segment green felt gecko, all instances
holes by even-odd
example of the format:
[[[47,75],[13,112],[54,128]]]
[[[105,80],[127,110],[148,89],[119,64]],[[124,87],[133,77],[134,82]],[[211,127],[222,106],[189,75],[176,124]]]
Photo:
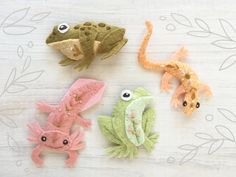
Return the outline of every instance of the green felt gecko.
[[[154,125],[155,117],[155,113],[154,109],[147,107],[153,98],[149,92],[142,88],[136,88],[133,92],[129,90],[125,90],[121,92],[121,97],[118,101],[111,116],[98,116],[98,122],[99,126],[104,136],[111,142],[112,142],[112,146],[107,149],[108,153],[113,157],[122,158],[127,158],[132,159],[138,155],[138,148],[143,145],[148,152],[152,151],[156,143],[159,136],[158,134],[152,131]]]
[[[65,58],[60,61],[61,66],[65,66],[73,64],[78,63],[75,67],[76,70],[80,71],[87,68],[91,63],[96,54],[96,53],[100,53],[104,54],[101,59],[106,59],[118,53],[123,46],[127,43],[127,39],[124,38],[125,30],[124,28],[113,26],[103,23],[86,22],[83,24],[78,24],[71,28],[67,23],[63,23],[54,27],[53,30],[46,40],[46,43],[50,46],[60,51],[65,57]]]

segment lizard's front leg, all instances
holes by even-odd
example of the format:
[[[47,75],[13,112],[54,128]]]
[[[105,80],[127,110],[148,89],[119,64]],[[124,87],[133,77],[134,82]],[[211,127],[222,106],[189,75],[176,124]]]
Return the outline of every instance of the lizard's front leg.
[[[173,77],[172,75],[166,72],[165,72],[162,77],[161,80],[161,90],[164,91],[168,91],[171,87],[171,86],[170,82]]]
[[[73,167],[79,155],[77,151],[71,151],[73,150],[69,151],[66,151],[69,157],[68,158],[65,162],[66,162],[67,166],[72,167]]]
[[[212,93],[210,87],[207,85],[202,83],[200,87],[200,91],[202,91],[206,97],[208,97],[212,96]]]
[[[85,128],[90,128],[91,126],[91,120],[85,119],[83,118],[79,115],[77,115],[76,118],[77,123],[84,127]]]
[[[182,84],[180,85],[179,85],[174,94],[172,98],[172,105],[175,109],[176,108],[179,106],[179,101],[180,103],[179,98],[180,96],[185,93],[185,90]]]
[[[37,108],[38,109],[43,112],[49,113],[55,110],[56,108],[56,106],[53,106],[47,103],[43,102],[38,102],[36,106]]]
[[[31,156],[33,161],[36,165],[41,166],[43,165],[43,161],[40,157],[40,154],[43,149],[44,148],[40,145],[36,146],[32,151],[32,155]]]

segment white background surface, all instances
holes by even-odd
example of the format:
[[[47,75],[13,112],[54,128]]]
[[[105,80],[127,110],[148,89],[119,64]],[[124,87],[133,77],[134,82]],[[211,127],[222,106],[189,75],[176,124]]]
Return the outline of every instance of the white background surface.
[[[184,0],[141,0],[126,0],[120,1],[103,0],[99,1],[91,0],[76,0],[12,1],[5,0],[0,2],[0,85],[1,89],[0,114],[0,176],[8,177],[39,176],[50,177],[54,176],[61,177],[93,177],[106,177],[110,176],[137,177],[158,176],[162,177],[233,176],[236,171],[236,145],[234,139],[236,132],[235,100],[236,81],[235,77],[236,47],[236,33],[232,26],[236,27],[235,10],[236,4],[234,0],[200,0],[196,1]],[[27,123],[36,119],[44,123],[46,116],[35,109],[35,102],[44,100],[50,103],[57,103],[63,96],[69,86],[77,79],[83,77],[104,80],[108,86],[100,104],[83,113],[84,117],[92,119],[93,123],[92,130],[86,134],[87,148],[82,153],[75,168],[66,168],[64,164],[65,155],[59,154],[45,154],[45,167],[41,168],[35,167],[30,158],[31,151],[33,147],[26,139],[29,133],[26,127]],[[142,149],[139,158],[132,161],[111,159],[105,154],[104,149],[109,144],[99,131],[96,118],[100,114],[110,115],[122,88],[132,89],[138,86],[143,86],[152,92],[155,98],[152,105],[156,109],[158,116],[155,127],[156,131],[160,132],[160,139],[153,153],[149,155]],[[130,40],[117,56],[105,61],[100,61],[98,57],[88,70],[78,73],[69,67],[62,68],[57,63],[61,57],[59,53],[46,45],[44,41],[54,25],[64,22],[70,23],[71,25],[89,20],[102,21],[127,28],[126,37]],[[174,90],[169,93],[161,93],[159,86],[161,74],[144,70],[137,62],[137,51],[145,31],[144,22],[148,18],[154,23],[154,31],[148,51],[151,59],[168,59],[172,52],[184,45],[189,49],[189,56],[186,61],[195,69],[202,81],[207,83],[211,86],[214,96],[209,101],[202,100],[200,110],[190,118],[185,117],[181,112],[170,107],[170,101]],[[211,33],[194,31],[204,31],[199,26],[205,29],[209,26]],[[209,140],[198,138],[203,136]],[[173,89],[177,86],[174,82]]]

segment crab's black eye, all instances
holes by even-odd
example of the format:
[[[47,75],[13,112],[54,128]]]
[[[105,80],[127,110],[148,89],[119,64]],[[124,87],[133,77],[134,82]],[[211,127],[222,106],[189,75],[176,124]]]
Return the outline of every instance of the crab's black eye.
[[[64,139],[66,140],[63,140],[63,144],[66,145],[69,143],[68,140]]]
[[[45,142],[47,139],[44,135],[43,137],[42,135],[41,140]]]
[[[200,107],[200,103],[198,102],[197,101],[196,108],[199,108]]]
[[[187,106],[187,101],[184,101],[183,104],[184,107]]]
[[[121,93],[121,99],[125,101],[129,101],[132,97],[132,92],[129,90],[123,90]]]
[[[70,26],[68,24],[64,23],[63,23],[59,25],[58,26],[58,31],[61,33],[65,33],[69,30]]]

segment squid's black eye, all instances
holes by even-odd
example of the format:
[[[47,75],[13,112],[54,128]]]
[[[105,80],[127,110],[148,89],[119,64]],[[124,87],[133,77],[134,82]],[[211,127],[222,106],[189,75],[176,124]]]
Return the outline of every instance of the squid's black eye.
[[[184,101],[183,104],[184,107],[187,106],[187,101]]]
[[[47,139],[44,135],[43,137],[42,135],[41,140],[45,142]]]
[[[200,107],[200,103],[198,102],[197,101],[196,108],[199,108]]]
[[[63,144],[66,145],[69,143],[68,140],[64,139],[66,140],[63,140]]]

